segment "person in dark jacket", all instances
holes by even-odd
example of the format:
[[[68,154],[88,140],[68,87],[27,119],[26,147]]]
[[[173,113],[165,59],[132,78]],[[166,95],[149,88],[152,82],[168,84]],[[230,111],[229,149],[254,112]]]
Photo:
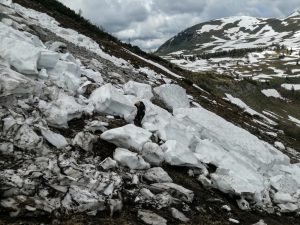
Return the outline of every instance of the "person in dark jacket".
[[[137,108],[137,112],[136,116],[134,120],[134,124],[139,127],[142,127],[142,123],[141,125],[142,120],[145,115],[145,106],[143,102],[141,101],[135,103],[135,107]]]

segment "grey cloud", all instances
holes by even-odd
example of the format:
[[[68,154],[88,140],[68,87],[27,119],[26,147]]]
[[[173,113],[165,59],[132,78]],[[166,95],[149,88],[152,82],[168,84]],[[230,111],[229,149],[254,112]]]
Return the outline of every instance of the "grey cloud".
[[[127,42],[130,38],[132,44],[136,44],[145,50],[153,50],[161,45],[165,41],[186,28],[195,24],[209,20],[223,17],[241,15],[246,15],[258,17],[285,17],[295,10],[300,9],[300,0],[289,0],[288,1],[279,0],[184,0],[59,0],[71,8],[77,10],[82,9],[83,15],[94,23],[103,26],[108,32],[112,33],[122,40]]]

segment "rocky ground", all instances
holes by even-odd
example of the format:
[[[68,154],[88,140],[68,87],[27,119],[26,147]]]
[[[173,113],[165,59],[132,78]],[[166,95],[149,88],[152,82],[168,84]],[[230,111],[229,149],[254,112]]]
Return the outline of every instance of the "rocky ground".
[[[153,98],[151,86],[156,87],[170,81],[171,76],[154,72],[150,75],[149,70],[123,66],[116,66],[114,62],[104,59],[95,53],[65,40],[47,29],[28,23],[26,29],[41,39],[50,48],[58,44],[56,51],[61,56],[60,60],[78,67],[77,61],[81,60],[80,87],[80,94],[70,94],[72,86],[45,79],[40,71],[30,79],[16,72],[16,68],[7,66],[5,59],[0,71],[5,76],[16,76],[20,80],[1,89],[0,123],[0,216],[0,224],[176,224],[233,224],[238,222],[242,224],[268,224],[298,224],[299,217],[296,212],[284,214],[277,209],[270,214],[256,207],[242,210],[243,206],[238,206],[242,199],[234,194],[225,194],[201,181],[200,176],[205,173],[208,177],[217,171],[217,167],[209,163],[204,167],[199,163],[199,168],[171,165],[165,161],[161,148],[161,137],[155,133],[132,125],[128,113],[134,109],[130,101],[133,94],[151,99],[147,104],[149,111],[146,115],[147,120],[158,126],[165,121],[150,121],[151,113],[169,115],[175,101],[166,102],[157,92]],[[187,89],[192,96],[186,102],[202,103],[222,115],[236,113],[224,110],[224,104],[234,107],[227,102],[222,100],[217,104],[198,99],[197,94],[207,95],[181,80],[172,78],[172,83],[177,82]],[[108,101],[114,101],[115,107],[110,105],[106,109],[96,101],[108,93],[112,94]],[[247,117],[251,125],[251,118],[241,112],[232,122],[237,123]],[[149,93],[146,86],[135,83],[131,86],[126,82],[131,81],[151,84]],[[125,91],[128,84],[128,99],[124,100],[124,94],[116,94],[121,90]],[[18,86],[18,81],[29,86],[28,90]],[[75,74],[76,70],[64,68],[63,74],[71,71]],[[2,13],[1,18],[13,18],[6,13]],[[89,101],[95,100],[91,114]],[[177,96],[176,101],[181,102],[181,96]],[[101,73],[94,77],[95,70]],[[175,156],[174,160],[180,161],[180,157]],[[65,53],[60,53],[62,46]],[[51,68],[46,71],[51,75]],[[35,85],[32,90],[32,81]],[[53,52],[48,57],[53,57]]]

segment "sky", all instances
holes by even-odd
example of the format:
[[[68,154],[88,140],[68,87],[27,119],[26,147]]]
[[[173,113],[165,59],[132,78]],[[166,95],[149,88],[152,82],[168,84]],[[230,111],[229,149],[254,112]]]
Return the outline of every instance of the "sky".
[[[104,30],[112,34],[124,42],[129,42],[133,45],[137,45],[142,49],[146,51],[154,51],[166,41],[181,31],[193,25],[210,20],[224,17],[244,15],[257,17],[270,18],[284,18],[296,10],[300,10],[300,0],[58,0],[77,12],[81,10],[83,16],[92,22],[104,28]]]

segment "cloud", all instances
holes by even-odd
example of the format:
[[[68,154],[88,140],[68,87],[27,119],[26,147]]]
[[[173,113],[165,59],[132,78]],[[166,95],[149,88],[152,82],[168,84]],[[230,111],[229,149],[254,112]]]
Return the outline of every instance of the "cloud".
[[[123,41],[131,41],[131,43],[139,46],[146,51],[151,51],[157,48],[167,40],[181,31],[193,25],[212,19],[231,16],[242,15],[246,15],[258,17],[284,17],[296,10],[300,10],[300,0],[288,0],[288,2],[280,0],[183,0],[91,0],[58,0],[76,11],[81,9],[85,17],[89,19],[94,23],[103,27],[109,32],[116,36]]]

